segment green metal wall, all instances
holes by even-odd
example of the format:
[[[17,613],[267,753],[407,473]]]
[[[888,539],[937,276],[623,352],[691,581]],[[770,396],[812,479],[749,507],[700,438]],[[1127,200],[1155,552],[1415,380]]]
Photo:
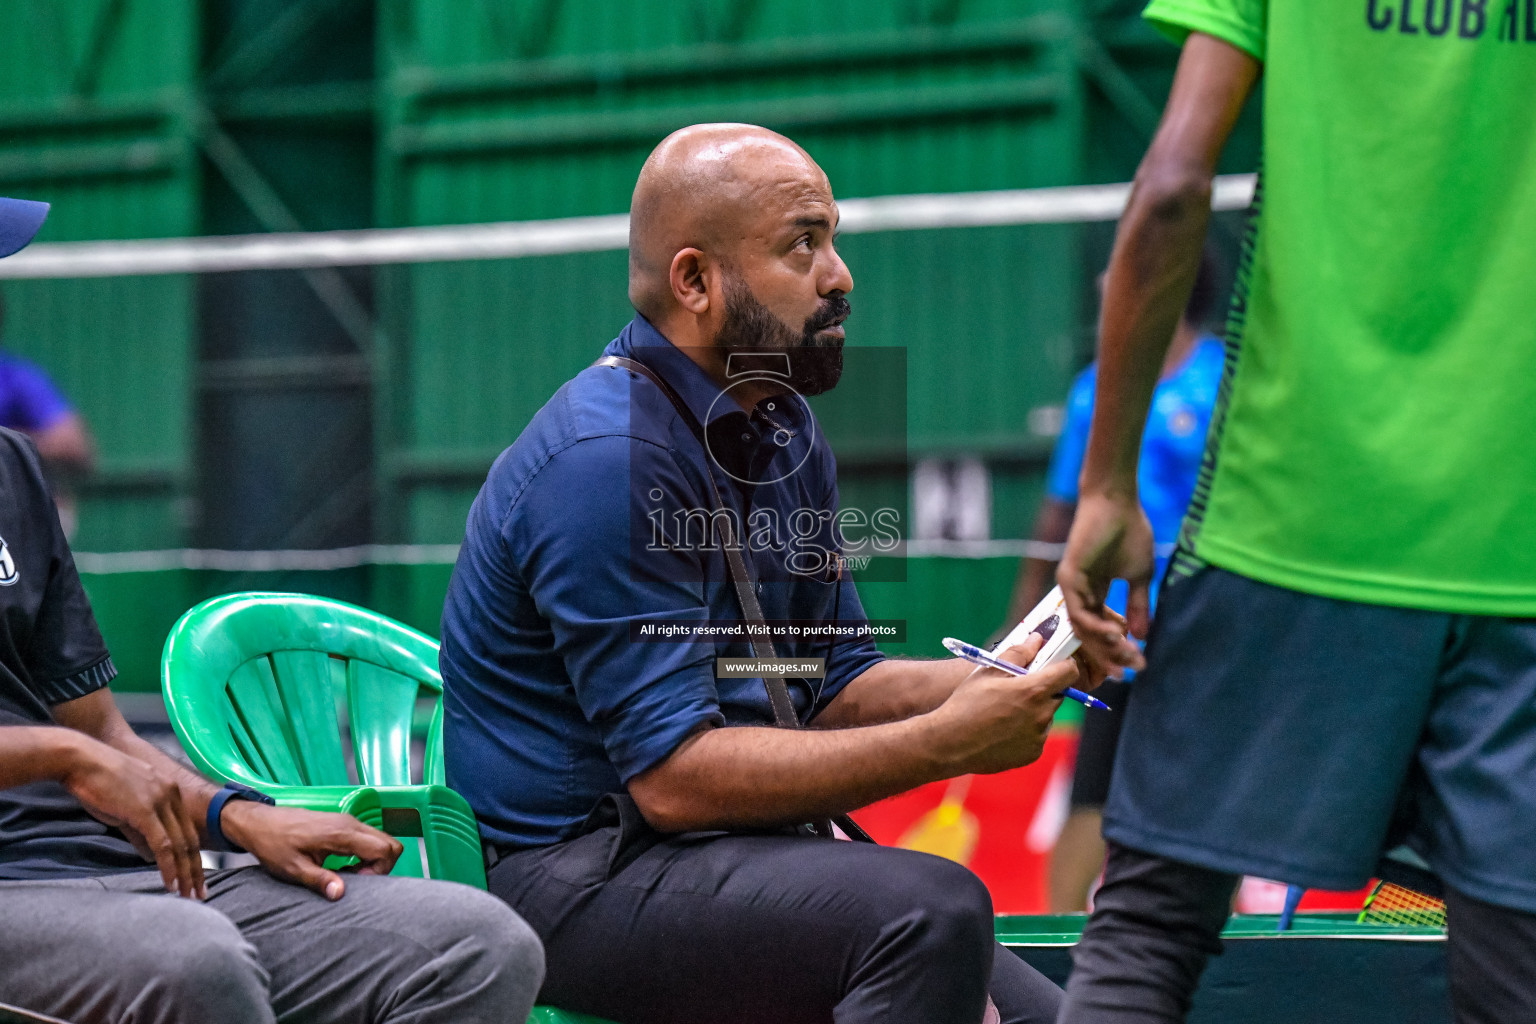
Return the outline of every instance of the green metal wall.
[[[809,149],[842,197],[1072,184],[1083,179],[1086,89],[1073,54],[1084,29],[1071,2],[876,3],[865,0],[688,5],[655,0],[625,4],[567,1],[528,5],[514,18],[503,3],[395,2],[383,20],[381,66],[386,92],[380,175],[381,219],[399,225],[622,213],[644,156],[669,130],[704,120],[750,121],[783,130]],[[588,362],[629,318],[622,252],[413,268],[399,274],[393,336],[411,339],[396,350],[383,446],[401,539],[452,541],[485,467],[559,384]],[[907,445],[913,453],[961,451],[1038,459],[1048,442],[1023,428],[1030,406],[1058,402],[1075,363],[1079,268],[1078,228],[1051,226],[844,236],[840,246],[856,278],[851,344],[905,348],[910,383]],[[855,473],[868,441],[853,425],[839,438],[843,465]],[[490,400],[466,401],[467,382]]]
[[[0,7],[0,38],[7,39],[7,59],[0,62],[0,191],[7,195],[47,199],[55,205],[39,239],[50,241],[187,235],[198,231],[198,178],[191,97],[198,43],[195,0],[9,0]],[[108,280],[10,282],[6,286],[5,346],[44,364],[87,416],[100,443],[101,466],[82,503],[80,546],[101,549],[167,546],[180,542],[191,455],[190,375],[194,317],[191,282],[183,276]]]
[[[379,68],[383,91],[378,190],[380,223],[399,225],[545,218],[623,212],[640,162],[666,132],[702,120],[739,120],[767,124],[798,139],[823,165],[841,197],[1012,188],[1122,180],[1130,175],[1156,123],[1177,52],[1140,23],[1135,6],[1060,0],[760,0],[688,5],[664,0],[546,0],[518,5],[482,0],[447,6],[427,0],[396,0],[381,8]],[[992,461],[999,497],[1033,494],[1051,439],[1027,428],[1031,408],[1057,404],[1091,349],[1091,280],[1111,237],[1101,226],[1061,225],[847,235],[840,243],[856,279],[850,344],[906,349],[909,454],[979,454]],[[454,541],[484,470],[539,406],[629,320],[621,252],[405,268],[392,272],[383,316],[392,344],[379,376],[380,529],[389,540]],[[852,489],[892,490],[863,460],[890,462],[853,428],[837,438]],[[1032,515],[1009,505],[994,520],[1008,535],[1020,536]],[[1248,170],[1257,158],[1246,126],[1227,163]]]
[[[372,537],[373,450],[372,431],[373,268],[207,274],[199,283],[201,326],[199,344],[197,521],[191,539],[196,546],[227,549],[322,548],[367,543]],[[266,0],[205,0],[200,85],[210,117],[202,231],[211,234],[354,229],[372,226],[375,136],[372,112],[374,25],[372,0],[329,0],[301,3]]]
[[[15,0],[0,9],[16,57],[0,70],[0,188],[56,202],[44,239],[102,238],[554,217],[623,211],[639,162],[666,131],[700,119],[748,119],[784,129],[811,149],[843,197],[1124,180],[1153,129],[1177,52],[1143,26],[1126,0],[634,0],[462,0]],[[96,550],[173,546],[322,546],[366,540],[454,541],[483,470],[541,403],[628,320],[622,252],[343,272],[328,283],[304,272],[9,284],[9,344],[44,363],[79,404],[103,443],[102,472],[87,485],[79,546]],[[1029,410],[1056,403],[1091,346],[1091,278],[1111,238],[1108,225],[933,230],[843,237],[857,283],[851,344],[906,350],[909,452],[981,454],[993,462],[998,495],[1032,493],[1050,438],[1029,431]],[[853,420],[838,439],[852,488],[892,492],[871,464],[892,462]],[[1229,154],[1229,169],[1251,169],[1256,160],[1251,124]],[[995,535],[1019,535],[1028,516],[1000,506]]]
[[[44,240],[468,222],[623,212],[643,156],[669,130],[698,120],[747,119],[781,129],[808,146],[844,197],[1126,180],[1153,132],[1178,52],[1139,22],[1136,0],[8,0],[0,9],[10,59],[0,65],[0,192],[54,201]],[[102,444],[102,472],[86,489],[77,548],[98,551],[182,546],[325,546],[362,540],[455,542],[486,467],[560,383],[583,366],[628,319],[623,252],[347,271],[328,281],[298,273],[7,283],[7,345],[44,363],[85,413]],[[1026,535],[1051,438],[1030,433],[1028,411],[1061,402],[1069,376],[1091,355],[1092,278],[1108,251],[1113,225],[1071,225],[844,235],[840,245],[856,277],[850,344],[903,349],[910,455],[983,454],[993,467],[994,537]],[[174,614],[203,595],[236,586],[296,585],[366,602],[434,631],[445,570],[376,568],[360,573],[277,579],[190,574],[95,577],[88,582],[113,646],[125,652],[125,685],[152,685],[153,657]],[[910,620],[916,646],[946,631],[978,636],[1005,597],[1011,560],[914,560],[907,583],[868,583],[871,613]],[[907,480],[888,436],[863,436],[856,408],[832,425],[849,500],[904,503]],[[1222,169],[1247,172],[1257,165],[1257,121],[1242,122]],[[886,403],[893,383],[839,396],[840,401]],[[1236,239],[1231,217],[1217,239]]]

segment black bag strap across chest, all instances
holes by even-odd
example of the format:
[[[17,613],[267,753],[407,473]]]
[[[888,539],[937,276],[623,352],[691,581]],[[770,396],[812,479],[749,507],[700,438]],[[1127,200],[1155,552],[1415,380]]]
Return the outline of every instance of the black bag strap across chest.
[[[743,556],[741,537],[724,536],[722,546],[732,584],[741,607],[745,623],[753,628],[750,643],[754,657],[763,660],[776,658],[776,650],[766,631],[766,622],[756,590],[756,581]],[[625,369],[644,377],[657,386],[673,405],[684,422],[707,449],[703,426],[683,400],[665,379],[641,362],[623,356],[603,356],[594,365]],[[776,726],[798,729],[801,725],[783,676],[764,675],[764,680]],[[704,468],[713,514],[711,522],[735,522],[727,513],[712,471],[706,461]]]
[[[747,624],[756,628],[750,642],[754,657],[763,660],[776,657],[776,651],[766,631],[766,622],[756,590],[756,581],[743,555],[742,537],[723,537],[722,546],[731,580]],[[708,447],[703,426],[673,387],[651,368],[636,360],[620,356],[603,356],[592,365],[628,370],[652,382],[672,404],[682,420],[708,452]],[[797,729],[802,727],[792,701],[784,677],[764,674],[763,678],[777,727]],[[875,841],[850,817],[844,813],[827,821],[811,822],[806,828],[827,839],[834,836],[833,824],[852,840],[871,843]],[[703,468],[713,512],[721,514],[718,521],[734,521],[728,515],[707,460]]]

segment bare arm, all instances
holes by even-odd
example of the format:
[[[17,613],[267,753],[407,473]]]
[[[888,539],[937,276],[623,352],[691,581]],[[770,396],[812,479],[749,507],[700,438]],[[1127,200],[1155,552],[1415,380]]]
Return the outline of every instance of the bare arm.
[[[1127,614],[1134,635],[1145,637],[1149,621],[1148,587],[1154,566],[1152,534],[1137,497],[1137,459],[1148,408],[1168,347],[1195,278],[1209,216],[1212,181],[1219,156],[1262,67],[1251,55],[1212,37],[1195,32],[1186,42],[1160,127],[1137,172],[1128,205],[1120,221],[1107,278],[1101,332],[1096,401],[1076,518],[1058,574],[1073,625],[1089,658],[1097,664],[1142,667],[1141,653],[1106,614],[1103,603],[1111,580],[1124,577],[1131,586]]]
[[[178,788],[183,803],[196,823],[198,844],[207,842],[203,823],[209,802],[219,789],[216,785],[176,761],[137,735],[122,716],[109,689],[103,688],[83,697],[53,707],[54,718],[59,724],[102,743],[146,765]]]
[[[662,762],[630,780],[628,790],[652,827],[670,832],[732,827],[775,827],[840,814],[930,781],[976,772],[997,772],[1038,759],[1062,690],[1078,682],[1077,666],[1069,661],[1021,678],[986,668],[968,672],[937,708],[903,720],[856,728],[796,730],[744,727],[708,729],[696,732]],[[1023,665],[1040,648],[1038,638],[1009,650],[1004,657]],[[928,683],[938,685],[947,674],[962,671],[955,662],[934,662]]]
[[[278,878],[304,885],[335,901],[344,894],[345,884],[340,876],[320,866],[328,855],[355,856],[362,860],[361,873],[386,874],[403,849],[397,840],[347,815],[319,813],[295,808],[272,807],[246,801],[229,801],[221,812],[220,827],[228,838],[257,857],[265,868]],[[78,730],[148,768],[175,787],[196,829],[196,846],[207,842],[206,819],[208,806],[218,787],[138,736],[122,716],[109,690],[104,689],[54,707],[54,715],[59,724]],[[201,863],[194,870],[201,892]]]
[[[947,701],[975,668],[971,663],[958,658],[926,660],[892,658],[873,665],[851,681],[826,708],[808,724],[812,729],[848,729],[901,721],[934,711]],[[1079,686],[1094,687],[1103,679],[1103,672],[1096,672],[1087,664],[1079,663]],[[1107,612],[1123,631],[1125,621],[1114,612]],[[1025,613],[1021,611],[1006,627],[1010,630]],[[1066,506],[1069,524],[1071,506]]]
[[[874,665],[853,680],[810,724],[813,729],[842,729],[899,721],[930,712],[944,703],[974,667],[959,658],[927,661],[893,658]],[[1054,584],[1055,562],[1027,558],[1022,564],[1005,623],[994,639],[1004,636],[1038,603]],[[1034,539],[1054,544],[1066,541],[1075,506],[1047,497],[1042,503],[1036,523]]]
[[[1054,577],[1058,561],[1027,557],[1022,560],[1002,632],[1004,635],[1041,601],[1054,585]],[[1036,518],[1032,540],[1049,544],[1063,544],[1068,537],[1076,505],[1046,496],[1042,501]]]
[[[0,729],[0,788],[40,781],[56,781],[64,785],[96,819],[123,831],[146,860],[159,866],[166,889],[187,897],[204,895],[197,830],[176,786],[146,764],[74,729],[49,726],[8,726]]]
[[[95,459],[95,446],[84,420],[76,413],[70,412],[55,423],[44,429],[29,434],[45,464],[62,468],[75,473],[86,473],[93,467]]]
[[[80,762],[81,739],[69,731],[49,726],[7,726],[0,727],[0,789],[42,781],[62,782]]]
[[[850,681],[825,709],[810,722],[811,727],[817,729],[845,729],[902,721],[934,710],[946,701],[975,666],[960,659],[922,660],[893,658],[875,664]]]

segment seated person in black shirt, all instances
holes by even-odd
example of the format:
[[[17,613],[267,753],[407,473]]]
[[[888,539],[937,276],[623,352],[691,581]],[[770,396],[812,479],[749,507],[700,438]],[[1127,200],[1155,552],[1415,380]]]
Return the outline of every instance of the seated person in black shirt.
[[[384,876],[402,849],[397,841],[349,816],[270,806],[239,793],[208,821],[208,807],[222,791],[134,734],[105,687],[116,674],[83,591],[33,444],[18,432],[0,431],[0,1002],[78,1022],[226,1024],[298,1019],[320,1022],[500,1022],[523,1024],[543,976],[543,952],[533,931],[499,901],[467,886]],[[0,198],[0,257],[25,246],[42,222],[47,205]],[[204,873],[199,848],[223,840],[253,853],[262,866]],[[327,854],[357,855],[363,866],[346,879],[321,867]]]

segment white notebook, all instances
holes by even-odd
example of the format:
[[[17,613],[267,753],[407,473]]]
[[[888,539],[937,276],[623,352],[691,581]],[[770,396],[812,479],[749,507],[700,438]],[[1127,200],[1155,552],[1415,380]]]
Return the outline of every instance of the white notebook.
[[[1030,634],[1038,632],[1046,637],[1044,646],[1028,666],[1030,672],[1069,658],[1081,645],[1071,627],[1060,586],[1054,588],[1032,611],[991,650],[996,654],[1023,642]]]

